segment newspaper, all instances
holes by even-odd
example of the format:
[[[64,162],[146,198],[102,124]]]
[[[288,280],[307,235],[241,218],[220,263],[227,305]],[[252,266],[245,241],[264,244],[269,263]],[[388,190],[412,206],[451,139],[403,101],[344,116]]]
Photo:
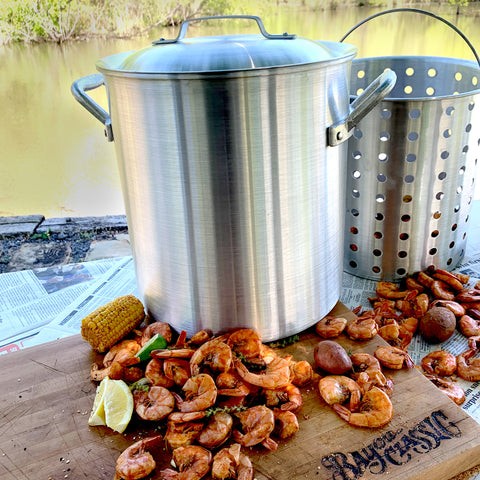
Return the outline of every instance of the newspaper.
[[[0,355],[25,347],[26,339],[33,337],[59,314],[65,310],[69,310],[77,299],[86,291],[90,289],[122,260],[118,258],[44,268],[1,274],[0,280]]]
[[[138,290],[134,268],[133,258],[129,256],[118,260],[102,275],[83,292],[74,299],[76,300],[65,308],[52,320],[45,326],[39,330],[37,334],[26,339],[22,343],[23,348],[41,344],[47,342],[79,333],[82,319],[97,308],[122,295],[131,294],[140,297]]]

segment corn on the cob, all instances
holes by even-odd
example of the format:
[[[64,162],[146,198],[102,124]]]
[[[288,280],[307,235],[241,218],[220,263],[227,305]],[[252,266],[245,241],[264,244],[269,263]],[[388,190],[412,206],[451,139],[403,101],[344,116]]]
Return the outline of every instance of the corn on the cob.
[[[82,320],[81,331],[82,337],[89,342],[93,349],[101,353],[107,350],[140,324],[144,318],[145,314],[142,302],[133,295],[124,295],[98,308],[87,316]]]

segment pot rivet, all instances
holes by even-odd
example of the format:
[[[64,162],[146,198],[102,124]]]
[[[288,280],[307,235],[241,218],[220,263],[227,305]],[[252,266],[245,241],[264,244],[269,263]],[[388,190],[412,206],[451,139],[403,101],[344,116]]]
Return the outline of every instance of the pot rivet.
[[[337,139],[338,141],[342,140],[343,136],[342,132],[338,132],[336,138],[337,136]]]

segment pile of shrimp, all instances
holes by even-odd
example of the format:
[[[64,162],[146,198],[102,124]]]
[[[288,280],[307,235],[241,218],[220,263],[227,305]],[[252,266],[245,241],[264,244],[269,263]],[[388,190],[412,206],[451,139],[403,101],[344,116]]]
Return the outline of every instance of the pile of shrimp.
[[[365,352],[358,352],[351,355],[352,369],[342,375],[326,375],[319,380],[318,389],[323,400],[345,421],[354,427],[375,428],[382,427],[389,423],[393,416],[393,406],[391,400],[393,394],[394,384],[393,379],[385,375],[384,369],[397,370],[404,368],[413,368],[414,364],[407,352],[394,346],[381,346],[376,349],[373,355]]]
[[[130,383],[134,401],[135,416],[165,432],[160,435],[143,439],[132,445],[121,454],[116,463],[116,479],[137,480],[150,474],[157,466],[150,451],[155,444],[163,443],[171,454],[175,468],[167,468],[158,472],[159,478],[167,480],[197,480],[208,474],[214,479],[226,479],[253,480],[253,467],[244,449],[257,445],[268,450],[275,450],[279,442],[294,436],[299,428],[297,414],[303,403],[300,388],[310,383],[313,377],[313,368],[308,361],[296,361],[290,356],[282,356],[272,348],[262,343],[260,336],[252,329],[240,329],[224,335],[213,337],[208,331],[200,331],[187,341],[186,332],[181,332],[174,342],[171,328],[167,323],[155,322],[138,331],[134,331],[134,337],[120,341],[103,357],[103,365],[93,364],[90,377],[97,382],[106,377],[123,380]],[[168,348],[150,352],[151,360],[140,365],[134,354],[157,332],[167,340]]]
[[[378,334],[390,345],[406,352],[417,330],[420,319],[432,307],[441,306],[449,309],[456,317],[458,330],[467,338],[468,348],[456,357],[444,350],[438,350],[430,353],[422,360],[421,365],[427,378],[459,405],[465,401],[463,389],[456,384],[454,375],[468,381],[480,381],[480,359],[474,358],[477,353],[480,342],[480,281],[473,286],[469,286],[470,276],[431,268],[406,278],[403,286],[390,282],[378,282],[376,288],[376,297],[369,299],[372,309],[362,310],[361,306],[353,311],[359,316],[349,323],[344,318],[326,317],[316,324],[316,331],[322,338],[334,338],[344,331],[352,340],[368,340]]]

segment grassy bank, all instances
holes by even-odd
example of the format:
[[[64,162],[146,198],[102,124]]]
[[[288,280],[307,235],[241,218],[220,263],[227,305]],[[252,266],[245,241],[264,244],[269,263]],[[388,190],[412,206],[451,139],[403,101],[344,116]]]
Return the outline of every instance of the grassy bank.
[[[70,40],[78,40],[94,37],[129,37],[140,34],[159,26],[174,25],[194,16],[255,13],[261,15],[263,11],[283,5],[296,5],[316,10],[342,7],[365,6],[384,6],[388,8],[411,5],[410,1],[394,0],[3,0],[0,4],[0,43],[53,41],[59,43]],[[470,0],[445,0],[449,3],[459,5],[466,4]],[[434,2],[425,1],[419,4],[426,5]]]

